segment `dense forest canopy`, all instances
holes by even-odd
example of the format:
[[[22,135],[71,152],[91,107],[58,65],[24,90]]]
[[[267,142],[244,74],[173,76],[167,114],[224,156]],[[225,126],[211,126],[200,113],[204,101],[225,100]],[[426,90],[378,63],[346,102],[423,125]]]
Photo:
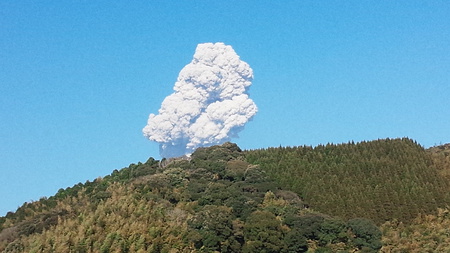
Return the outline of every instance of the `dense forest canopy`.
[[[411,139],[402,139],[386,139],[360,143],[334,144],[320,145],[314,148],[306,146],[300,147],[284,147],[255,150],[246,152],[246,158],[249,163],[257,164],[267,172],[269,176],[284,186],[300,195],[309,205],[318,211],[338,216],[346,219],[358,217],[370,218],[378,224],[395,218],[407,223],[415,218],[419,213],[426,214],[435,212],[438,207],[444,208],[450,204],[449,193],[449,180],[441,177],[442,164],[437,163],[424,148]]]
[[[386,139],[368,142],[320,145],[316,147],[284,147],[242,151],[236,144],[230,143],[196,150],[191,156],[159,161],[151,158],[144,163],[133,164],[120,170],[114,170],[110,175],[60,190],[53,196],[28,203],[0,218],[0,252],[297,252],[378,252],[423,252],[449,249],[445,226],[436,224],[450,224],[449,211],[445,208],[449,201],[448,161],[450,146],[427,150],[410,139]]]

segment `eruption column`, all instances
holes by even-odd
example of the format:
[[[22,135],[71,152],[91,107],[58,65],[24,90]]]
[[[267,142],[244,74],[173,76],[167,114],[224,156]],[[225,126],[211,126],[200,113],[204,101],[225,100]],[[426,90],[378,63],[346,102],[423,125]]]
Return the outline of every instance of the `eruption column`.
[[[192,61],[181,70],[174,86],[174,92],[165,98],[157,115],[150,114],[147,125],[143,129],[144,136],[153,141],[160,143],[160,153],[161,157],[167,158],[191,154],[196,148],[224,143],[234,137],[238,137],[238,133],[243,129],[245,124],[256,114],[257,108],[253,100],[249,98],[247,91],[253,78],[253,72],[249,65],[240,59],[231,46],[220,43],[206,43],[198,45]]]

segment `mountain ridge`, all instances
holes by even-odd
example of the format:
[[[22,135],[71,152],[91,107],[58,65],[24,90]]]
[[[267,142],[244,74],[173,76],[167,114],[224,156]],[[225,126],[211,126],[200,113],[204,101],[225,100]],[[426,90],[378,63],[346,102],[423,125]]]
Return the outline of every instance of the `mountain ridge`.
[[[316,147],[284,147],[242,151],[236,144],[230,143],[196,150],[190,159],[172,159],[165,162],[150,158],[144,163],[133,164],[120,170],[114,170],[110,175],[60,190],[53,196],[30,203],[26,203],[15,212],[0,218],[0,251],[5,252],[188,252],[216,251],[225,252],[258,252],[263,249],[270,249],[274,252],[356,251],[375,252],[382,247],[380,230],[371,220],[380,225],[386,218],[372,217],[366,202],[360,207],[345,201],[347,213],[354,213],[361,209],[368,215],[346,216],[338,212],[343,207],[320,182],[325,178],[319,175],[331,166],[336,169],[330,175],[341,181],[332,182],[334,194],[342,194],[340,200],[353,198],[348,193],[357,192],[355,199],[359,200],[362,193],[354,188],[350,191],[339,190],[338,183],[345,183],[339,173],[358,180],[357,172],[349,173],[344,168],[368,167],[365,173],[381,176],[384,172],[383,166],[391,169],[400,164],[399,175],[392,174],[394,179],[409,187],[409,182],[416,182],[420,190],[397,191],[397,199],[391,199],[387,194],[381,203],[385,215],[392,215],[388,221],[397,220],[405,224],[414,223],[418,213],[425,211],[431,215],[438,213],[437,209],[447,203],[448,194],[441,195],[443,189],[448,189],[444,179],[437,188],[431,187],[425,183],[442,175],[445,163],[440,163],[442,155],[439,151],[426,150],[411,139],[383,139],[370,142],[320,145]],[[426,208],[416,207],[415,212],[407,211],[411,202],[404,200],[402,208],[392,208],[392,203],[411,193],[424,197],[424,203],[417,201],[417,205],[433,205]],[[293,183],[302,179],[315,179],[314,183],[320,191],[307,191]],[[385,234],[392,234],[399,228],[384,226]],[[429,179],[415,170],[425,169],[427,173],[434,171]],[[384,197],[383,188],[387,186],[379,181],[379,195]],[[358,166],[349,167],[353,159],[362,159]],[[303,173],[309,167],[318,171],[309,170],[310,176]],[[322,201],[327,202],[328,208],[323,209]],[[435,201],[425,201],[430,195]]]

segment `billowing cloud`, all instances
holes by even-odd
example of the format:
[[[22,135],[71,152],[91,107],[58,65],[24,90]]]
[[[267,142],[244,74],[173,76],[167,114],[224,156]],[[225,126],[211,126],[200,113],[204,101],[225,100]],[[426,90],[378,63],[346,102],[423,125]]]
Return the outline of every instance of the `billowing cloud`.
[[[207,43],[198,45],[192,61],[181,70],[174,86],[174,92],[165,98],[157,115],[150,114],[147,125],[143,129],[144,136],[153,141],[160,143],[160,156],[167,158],[191,154],[197,147],[209,146],[223,143],[238,135],[245,125],[257,112],[257,107],[247,92],[253,78],[253,72],[249,65],[240,59],[231,46],[220,43]]]

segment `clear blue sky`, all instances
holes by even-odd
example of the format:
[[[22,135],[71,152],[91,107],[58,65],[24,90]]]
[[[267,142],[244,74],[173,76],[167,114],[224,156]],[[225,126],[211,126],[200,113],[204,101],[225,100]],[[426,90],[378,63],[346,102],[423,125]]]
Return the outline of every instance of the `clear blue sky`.
[[[170,93],[180,70],[191,61],[197,43],[223,42],[231,46],[253,68],[255,78],[249,94],[259,108],[259,112],[235,141],[241,148],[248,149],[275,146],[315,145],[329,142],[338,143],[390,137],[410,137],[426,147],[450,142],[450,3],[446,1],[121,1],[0,1],[0,179],[0,216],[26,202],[55,194],[58,189],[106,175],[131,163],[144,162],[151,156],[159,159],[158,145],[144,138],[141,131],[150,113],[156,113],[163,99]]]

